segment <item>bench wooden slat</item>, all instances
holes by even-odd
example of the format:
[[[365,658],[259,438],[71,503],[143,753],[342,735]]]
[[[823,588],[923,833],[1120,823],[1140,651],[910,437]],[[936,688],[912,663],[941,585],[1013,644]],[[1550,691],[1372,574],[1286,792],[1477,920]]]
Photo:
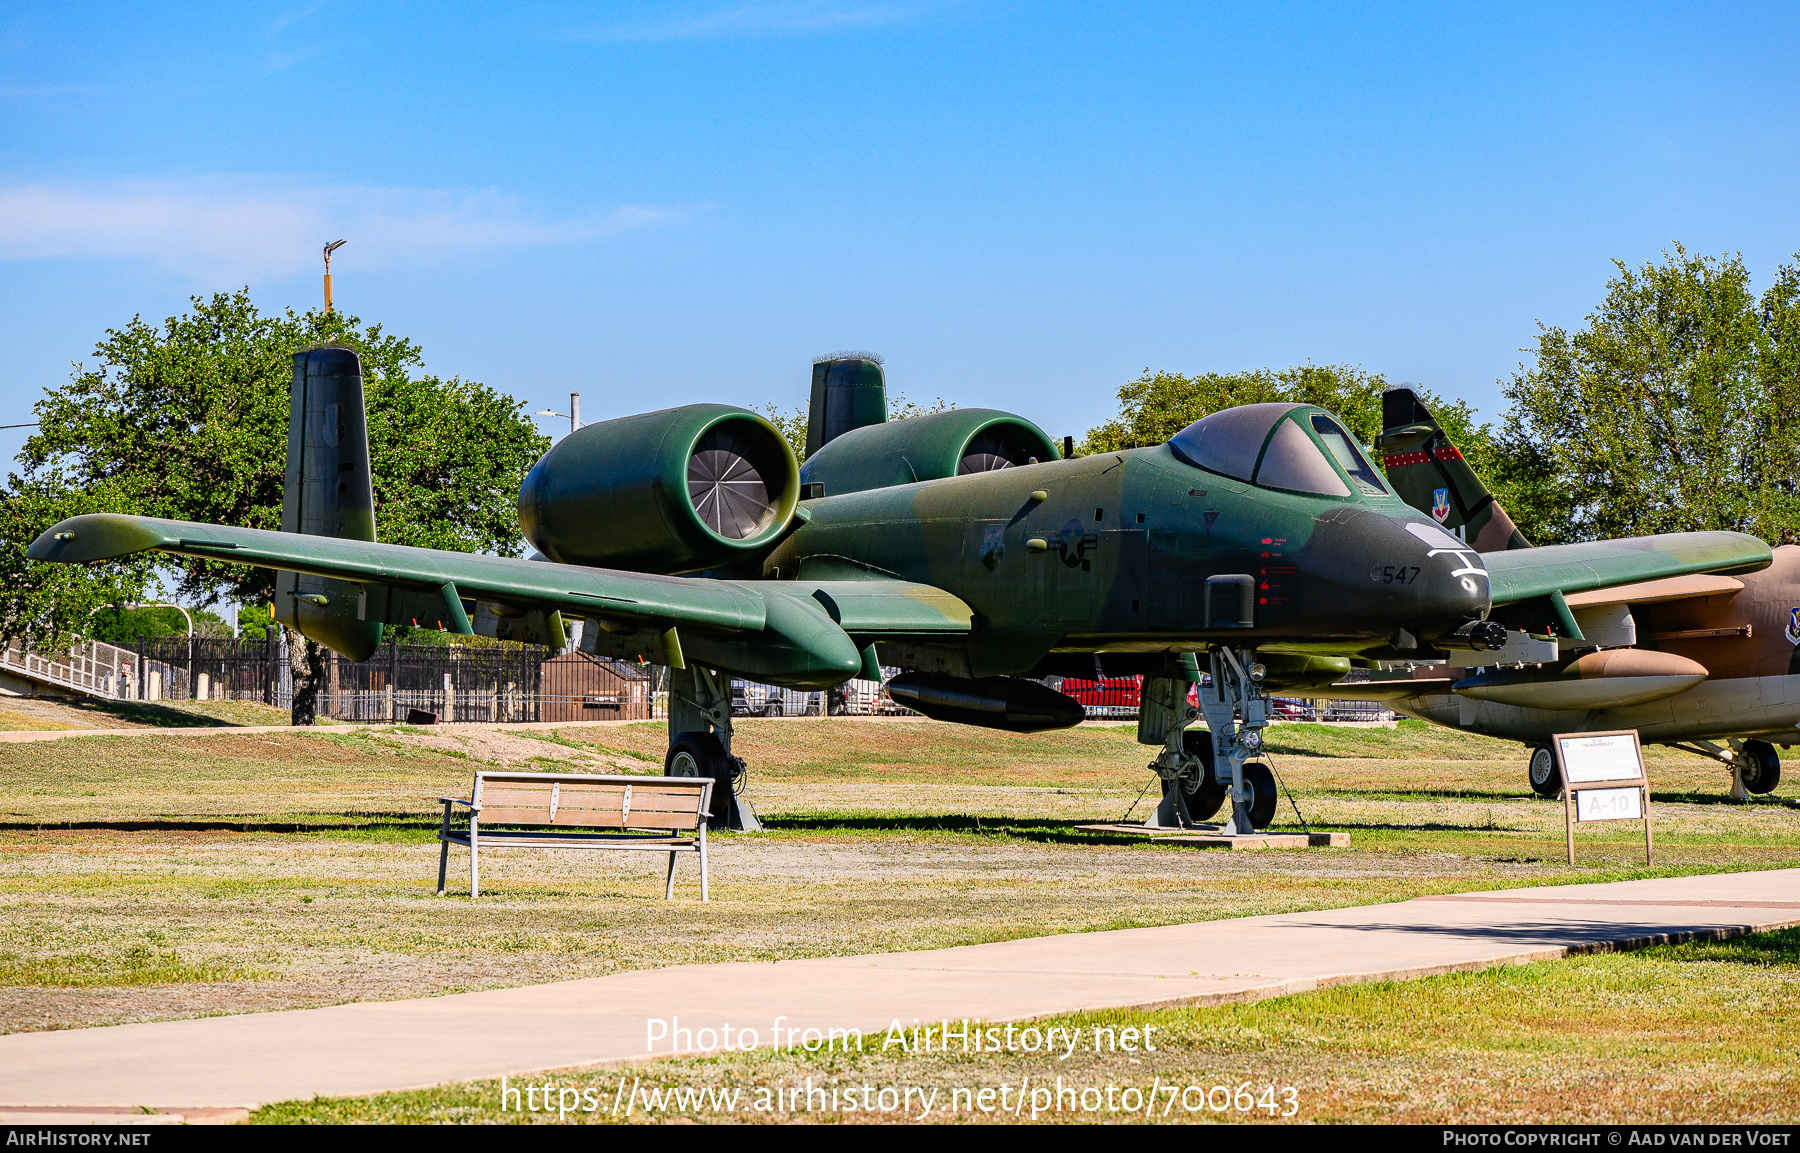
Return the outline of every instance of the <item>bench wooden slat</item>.
[[[694,830],[704,819],[704,815],[691,810],[681,813],[640,812],[634,807],[630,813],[622,817],[620,809],[602,810],[572,810],[560,805],[554,817],[549,816],[547,807],[521,808],[484,806],[479,815],[479,825],[550,825],[589,828],[660,828]]]
[[[470,847],[471,896],[479,892],[479,847],[600,848],[667,852],[671,856],[664,895],[672,895],[675,854],[688,850],[700,855],[702,899],[709,899],[706,845],[706,802],[715,783],[711,779],[488,772],[476,773],[470,827],[452,832],[450,825],[452,807],[471,803],[439,798],[445,810],[441,831],[439,894],[444,893],[444,877],[450,843]],[[619,830],[615,832],[563,832],[559,830]],[[492,831],[491,826],[526,826]],[[653,836],[664,831],[682,835]]]

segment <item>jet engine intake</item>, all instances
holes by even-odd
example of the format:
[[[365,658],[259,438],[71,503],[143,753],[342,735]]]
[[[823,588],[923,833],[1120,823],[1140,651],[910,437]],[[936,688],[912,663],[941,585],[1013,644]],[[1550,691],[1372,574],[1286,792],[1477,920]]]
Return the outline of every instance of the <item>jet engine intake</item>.
[[[520,522],[526,538],[543,556],[558,562],[672,574],[713,568],[751,556],[775,542],[787,527],[799,497],[799,472],[793,451],[779,431],[756,413],[726,405],[698,404],[589,425],[565,437],[536,463],[520,489]]]

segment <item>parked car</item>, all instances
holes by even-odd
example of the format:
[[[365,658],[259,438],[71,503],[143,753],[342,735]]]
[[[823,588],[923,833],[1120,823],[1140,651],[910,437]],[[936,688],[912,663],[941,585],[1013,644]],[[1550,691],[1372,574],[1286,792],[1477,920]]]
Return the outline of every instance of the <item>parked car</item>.
[[[735,679],[732,683],[732,710],[734,715],[758,715],[767,717],[824,715],[826,706],[826,694],[822,692],[804,692]]]

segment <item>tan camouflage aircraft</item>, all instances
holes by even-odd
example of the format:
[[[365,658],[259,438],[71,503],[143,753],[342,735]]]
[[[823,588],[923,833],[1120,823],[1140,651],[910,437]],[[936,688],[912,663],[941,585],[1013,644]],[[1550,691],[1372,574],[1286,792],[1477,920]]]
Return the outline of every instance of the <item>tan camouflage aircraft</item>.
[[[1551,733],[1637,729],[1643,742],[1666,744],[1716,759],[1732,769],[1734,795],[1771,792],[1780,779],[1777,749],[1800,740],[1800,546],[1774,547],[1770,566],[1754,573],[1685,575],[1574,593],[1565,597],[1571,616],[1565,623],[1498,607],[1488,618],[1508,625],[1506,646],[1472,661],[1460,659],[1383,674],[1375,681],[1335,685],[1318,696],[1384,701],[1401,713],[1459,729],[1523,742],[1530,747],[1528,778],[1539,795],[1555,796],[1561,789],[1547,741]],[[1521,555],[1530,545],[1412,390],[1399,386],[1384,393],[1384,430],[1377,441],[1389,480],[1400,498],[1485,554]]]

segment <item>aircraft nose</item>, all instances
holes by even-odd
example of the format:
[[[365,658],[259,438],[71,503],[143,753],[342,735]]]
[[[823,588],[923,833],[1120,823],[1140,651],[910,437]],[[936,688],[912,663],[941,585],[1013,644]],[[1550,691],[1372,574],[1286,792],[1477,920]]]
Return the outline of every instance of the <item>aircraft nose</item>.
[[[1487,570],[1474,546],[1433,525],[1407,519],[1399,525],[1422,548],[1423,560],[1417,584],[1420,611],[1433,619],[1464,621],[1485,615],[1491,605],[1491,592]]]

